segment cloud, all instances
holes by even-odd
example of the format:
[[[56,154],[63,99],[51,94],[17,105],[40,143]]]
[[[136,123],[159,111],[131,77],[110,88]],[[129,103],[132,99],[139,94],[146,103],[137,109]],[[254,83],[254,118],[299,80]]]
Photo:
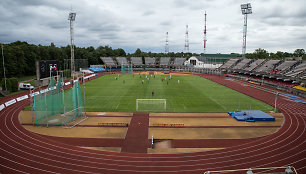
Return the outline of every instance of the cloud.
[[[13,42],[17,40],[26,41],[37,44],[48,45],[52,42],[59,46],[65,46],[69,44],[69,26],[68,15],[71,9],[78,14],[74,23],[75,37],[75,44],[79,46],[91,46],[108,45],[114,48],[122,47],[130,51],[138,49],[163,52],[165,44],[165,33],[169,31],[169,43],[170,51],[179,52],[184,49],[185,33],[185,25],[189,24],[189,33],[190,51],[199,53],[203,51],[204,10],[207,12],[207,53],[222,53],[241,52],[243,17],[240,8],[240,3],[235,0],[196,0],[192,1],[186,0],[157,0],[151,1],[131,0],[127,1],[121,0],[106,0],[102,1],[94,0],[39,0],[29,0],[25,1],[19,0],[2,0],[0,7],[0,20],[1,24],[0,35],[0,42]],[[263,48],[269,51],[285,51],[292,52],[306,43],[306,13],[304,9],[306,1],[302,0],[268,0],[250,0],[254,11],[248,18],[247,52],[252,52],[257,48]]]

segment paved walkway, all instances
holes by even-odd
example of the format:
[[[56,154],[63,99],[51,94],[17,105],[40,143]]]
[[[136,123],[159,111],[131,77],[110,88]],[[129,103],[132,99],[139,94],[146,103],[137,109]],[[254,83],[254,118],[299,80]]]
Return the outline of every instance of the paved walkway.
[[[149,147],[148,136],[149,117],[149,113],[134,113],[132,118],[124,141],[123,140],[123,145],[120,152],[137,153],[147,153],[147,148]]]

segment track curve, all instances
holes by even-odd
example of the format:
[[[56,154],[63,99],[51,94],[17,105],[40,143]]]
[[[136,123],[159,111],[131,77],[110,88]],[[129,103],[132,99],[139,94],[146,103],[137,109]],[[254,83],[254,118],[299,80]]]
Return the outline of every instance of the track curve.
[[[28,131],[21,126],[18,119],[19,113],[25,106],[29,104],[29,100],[21,101],[2,110],[0,114],[0,172],[7,173],[124,173],[202,173],[208,170],[223,170],[245,168],[282,166],[291,165],[295,167],[299,173],[306,173],[306,112],[306,108],[305,104],[289,101],[279,95],[278,100],[278,108],[284,115],[285,121],[282,127],[276,132],[268,136],[263,137],[247,143],[241,144],[235,147],[231,147],[221,150],[201,152],[176,154],[143,154],[121,153],[98,151],[80,148],[70,145],[58,142]],[[226,86],[240,92],[260,100],[271,105],[274,105],[274,94],[247,86],[231,81],[226,81]],[[223,85],[225,81],[223,77],[211,75],[199,75]],[[9,100],[9,97],[3,100]]]

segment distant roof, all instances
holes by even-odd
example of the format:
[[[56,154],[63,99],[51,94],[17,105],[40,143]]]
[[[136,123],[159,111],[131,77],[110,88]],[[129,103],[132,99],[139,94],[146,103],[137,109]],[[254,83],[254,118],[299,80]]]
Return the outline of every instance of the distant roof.
[[[232,58],[237,58],[237,55],[235,54],[230,54],[232,55],[226,54],[205,54],[205,56],[195,56],[199,61],[208,62],[225,62]]]
[[[201,57],[207,57],[222,58],[234,58],[239,57],[239,54],[201,54],[200,58]]]

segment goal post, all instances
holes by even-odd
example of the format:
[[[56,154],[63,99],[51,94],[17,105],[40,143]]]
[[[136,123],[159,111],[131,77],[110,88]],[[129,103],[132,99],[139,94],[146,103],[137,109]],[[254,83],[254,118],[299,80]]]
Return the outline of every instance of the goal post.
[[[166,99],[136,99],[136,111],[162,111],[166,110]]]

